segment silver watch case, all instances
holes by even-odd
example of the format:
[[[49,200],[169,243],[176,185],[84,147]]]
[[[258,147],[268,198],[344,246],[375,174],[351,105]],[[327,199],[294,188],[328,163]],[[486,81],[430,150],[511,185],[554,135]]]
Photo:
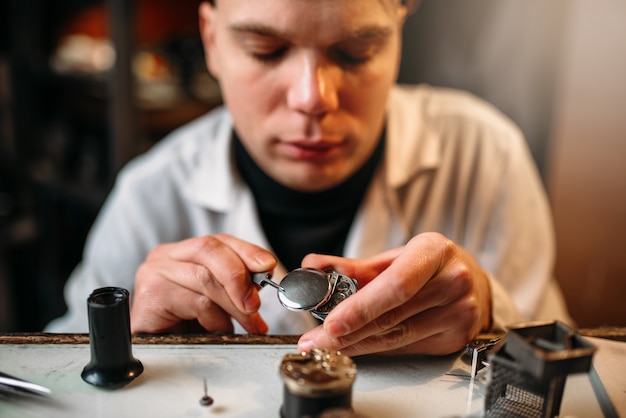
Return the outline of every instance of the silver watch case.
[[[285,308],[295,311],[307,311],[314,317],[323,322],[330,311],[341,302],[356,292],[358,288],[356,280],[332,270],[321,271],[309,268],[299,268],[288,273],[279,284],[283,290],[277,292],[279,301]]]

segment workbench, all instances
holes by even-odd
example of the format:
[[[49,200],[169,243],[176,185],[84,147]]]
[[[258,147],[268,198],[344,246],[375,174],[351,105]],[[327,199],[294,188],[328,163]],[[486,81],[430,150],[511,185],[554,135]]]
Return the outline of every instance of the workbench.
[[[297,352],[295,336],[133,336],[133,355],[143,363],[144,372],[129,384],[119,389],[107,390],[87,384],[81,378],[81,371],[90,359],[89,335],[29,334],[0,335],[0,371],[50,388],[52,392],[48,397],[0,397],[0,417],[7,417],[278,417],[283,395],[283,384],[279,375],[279,366],[283,355]],[[429,417],[481,417],[483,412],[487,373],[482,370],[474,380],[469,379],[471,367],[466,354],[460,353],[442,357],[420,356],[366,356],[354,358],[357,365],[357,376],[353,388],[352,405],[359,417]],[[602,401],[606,403],[607,393],[599,397],[592,372],[568,376],[560,415],[571,417],[604,417]],[[626,357],[626,343],[590,338],[601,343],[594,359],[609,361]],[[204,394],[203,379],[207,382],[207,393],[215,400],[211,406],[202,406],[199,401]],[[625,362],[618,361],[614,368],[615,375],[626,376]],[[618,378],[610,383],[621,386],[625,381]],[[623,400],[625,385],[618,389]]]

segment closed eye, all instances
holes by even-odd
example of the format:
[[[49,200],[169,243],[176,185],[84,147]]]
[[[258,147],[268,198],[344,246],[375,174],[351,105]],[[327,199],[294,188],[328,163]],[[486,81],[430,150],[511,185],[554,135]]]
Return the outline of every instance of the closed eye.
[[[289,48],[289,44],[280,33],[268,26],[251,23],[242,23],[240,24],[235,24],[230,27],[232,33],[236,41],[248,55],[261,62],[273,62],[278,60],[285,55]]]
[[[256,59],[263,62],[273,62],[277,61],[285,55],[289,47],[285,46],[267,52],[263,52],[251,51],[250,54]]]
[[[391,37],[391,31],[378,28],[372,28],[374,29],[364,30],[353,37],[333,45],[330,51],[331,58],[339,64],[347,67],[356,66],[367,63],[384,49],[388,44]]]
[[[339,49],[331,51],[331,58],[339,65],[348,67],[353,66],[357,66],[365,63],[371,59],[371,54],[355,54],[351,52]]]

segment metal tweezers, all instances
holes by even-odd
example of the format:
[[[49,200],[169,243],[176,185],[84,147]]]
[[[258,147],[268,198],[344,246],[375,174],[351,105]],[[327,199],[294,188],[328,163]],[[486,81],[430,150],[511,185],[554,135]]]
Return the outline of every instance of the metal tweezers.
[[[2,372],[0,372],[0,390],[7,389],[11,390],[12,393],[16,393],[40,395],[49,395],[51,392],[51,390],[43,386],[30,382],[20,379]]]

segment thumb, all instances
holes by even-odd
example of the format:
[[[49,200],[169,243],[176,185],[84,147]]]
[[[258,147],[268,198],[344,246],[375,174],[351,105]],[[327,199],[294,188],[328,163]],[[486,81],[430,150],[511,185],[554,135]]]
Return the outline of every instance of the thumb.
[[[389,267],[402,251],[402,247],[397,247],[374,256],[362,259],[350,258],[345,258],[336,256],[317,254],[313,253],[305,256],[302,262],[302,267],[314,268],[320,270],[324,270],[330,268],[357,281],[361,287],[368,283]]]

